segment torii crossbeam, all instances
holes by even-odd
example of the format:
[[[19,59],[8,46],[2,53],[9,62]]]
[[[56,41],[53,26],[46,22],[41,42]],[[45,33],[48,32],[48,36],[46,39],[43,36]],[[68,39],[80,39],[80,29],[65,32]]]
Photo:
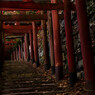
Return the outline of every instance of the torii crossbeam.
[[[23,11],[30,10],[63,10],[64,8],[64,4],[62,3],[53,4],[49,3],[36,3],[26,2],[28,3],[21,1],[1,1],[0,4],[0,10],[14,10],[12,11],[17,10],[25,10]],[[72,2],[71,4],[71,10],[75,10],[76,9],[74,4]]]

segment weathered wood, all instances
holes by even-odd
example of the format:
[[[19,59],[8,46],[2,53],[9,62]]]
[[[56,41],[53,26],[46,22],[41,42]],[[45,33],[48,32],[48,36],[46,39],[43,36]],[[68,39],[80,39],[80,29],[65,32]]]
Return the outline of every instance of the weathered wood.
[[[14,61],[16,61],[16,51],[15,50],[13,51]]]
[[[31,15],[0,15],[0,21],[25,21],[30,22],[36,20],[47,20],[48,19],[47,14],[33,14]],[[59,14],[59,19],[64,19],[64,15],[63,14]]]
[[[3,25],[3,29],[8,29],[13,30],[11,29],[16,30],[14,29],[19,30],[31,30],[33,28],[30,26],[26,26],[16,25],[18,26],[12,25]]]
[[[29,32],[28,30],[32,30],[33,29],[31,25],[27,26],[23,25],[4,25],[3,23],[3,29],[8,30],[6,29],[13,30],[17,30],[26,31],[27,30]],[[37,27],[37,30],[41,30],[41,27]]]
[[[33,33],[30,29],[29,33],[30,45],[31,52],[30,55],[31,62],[33,65],[34,61],[34,56],[33,43]]]
[[[53,33],[52,20],[52,16],[50,11],[48,11],[48,25],[49,39],[49,44],[50,48],[49,46],[50,52],[50,57],[51,67],[52,75],[56,74],[55,73],[55,67],[54,54],[54,46]]]
[[[17,43],[17,41],[11,41],[13,40],[9,41],[6,41],[5,44]]]
[[[94,56],[92,51],[92,47],[91,44],[92,46],[90,35],[89,25],[87,15],[86,8],[86,4],[85,0],[75,0],[76,2],[77,16],[79,28],[80,37],[81,45],[82,56],[83,60],[84,68],[85,77],[87,88],[87,95],[95,95],[95,65]]]
[[[18,46],[15,51],[16,53],[16,60],[17,62],[19,58],[18,55]]]
[[[18,35],[12,36],[14,35],[7,35],[11,37],[6,37],[6,39],[11,39],[22,38],[24,37],[24,35],[20,35],[16,36]]]
[[[10,30],[7,30],[7,29],[3,31],[7,34],[20,34],[29,33],[29,30],[15,30],[17,29],[13,30],[14,29]]]
[[[19,60],[21,60],[21,45],[18,46],[19,50]]]
[[[47,32],[46,21],[45,20],[41,20],[42,33],[43,39],[43,48],[44,56],[44,60],[45,70],[49,70],[50,68],[49,54],[49,50],[47,38]],[[42,13],[43,13],[43,12],[42,11]]]
[[[37,33],[36,26],[35,22],[32,22],[33,30],[33,43],[34,55],[35,62],[37,67],[40,65],[39,62],[38,49],[38,45],[37,41],[38,43],[37,38]]]
[[[11,37],[14,38],[12,36],[17,36],[15,38],[19,38],[24,37],[25,32],[24,34],[16,33],[10,33],[7,35],[5,36],[9,38],[11,39]],[[9,36],[10,37],[8,37],[8,36]]]
[[[0,21],[0,72],[2,67],[3,61],[3,52],[4,54],[3,50],[3,46],[4,48],[3,43],[3,32],[2,27],[2,23]]]
[[[67,54],[68,62],[68,66],[70,81],[70,83],[72,86],[76,83],[77,79],[77,75],[76,72],[77,74],[76,69],[75,58],[74,51],[74,47],[73,38],[72,34],[73,34],[72,30],[71,17],[71,10],[69,6],[68,5],[70,4],[70,0],[64,0],[64,10],[65,8],[64,13],[64,18],[65,26],[66,40]]]
[[[48,3],[34,3],[28,2],[26,3],[22,1],[1,1],[0,4],[0,10],[14,10],[12,11],[17,10],[63,10],[64,8],[63,3],[54,4]],[[75,10],[75,7],[72,3],[71,5],[71,9],[74,10]]]
[[[25,61],[28,61],[29,59],[29,47],[28,38],[28,34],[26,32],[24,38],[24,43],[25,55]]]
[[[40,20],[47,20],[47,15],[46,14],[40,15],[42,14],[34,14],[30,15],[0,15],[0,21],[27,21]]]
[[[53,29],[54,43],[54,47],[55,61],[55,74],[56,80],[60,80],[63,79],[63,69],[62,58],[61,45],[60,31],[59,18],[58,11],[56,10],[52,10],[52,15]],[[58,0],[51,0],[52,3],[57,3]]]

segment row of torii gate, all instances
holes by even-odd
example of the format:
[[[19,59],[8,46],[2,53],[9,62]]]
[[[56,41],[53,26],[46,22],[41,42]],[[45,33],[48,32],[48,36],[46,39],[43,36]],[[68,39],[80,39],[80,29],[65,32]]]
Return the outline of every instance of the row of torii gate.
[[[75,4],[71,3],[70,0],[63,0],[63,3],[58,2],[58,0],[51,0],[51,3],[35,3],[30,0],[25,0],[21,1],[0,1],[0,9],[1,11],[8,10],[14,11],[15,10],[25,11],[30,10],[37,10],[46,11],[47,9],[47,14],[43,12],[41,13],[43,14],[25,15],[22,11],[21,15],[10,15],[12,16],[4,15],[0,15],[0,59],[0,64],[4,63],[3,62],[4,38],[3,33],[7,33],[20,35],[24,35],[24,42],[25,56],[25,60],[29,59],[28,58],[29,47],[27,35],[29,32],[29,39],[30,43],[31,51],[30,57],[33,63],[35,60],[36,65],[39,66],[38,50],[37,41],[37,31],[40,30],[42,31],[43,35],[43,46],[45,62],[44,61],[46,69],[50,69],[50,63],[53,75],[55,70],[55,74],[56,80],[60,80],[64,78],[63,74],[62,57],[61,47],[60,34],[60,30],[59,19],[63,19],[64,17],[65,27],[66,39],[67,55],[68,63],[68,67],[70,78],[70,83],[72,84],[76,83],[77,79],[76,68],[75,63],[74,48],[72,34],[71,15],[71,11],[75,11],[77,14],[78,25],[79,29],[81,45],[82,54],[84,67],[85,77],[87,87],[87,91],[89,95],[95,95],[95,71],[94,58],[91,47],[91,41],[89,31],[89,24],[87,18],[86,7],[85,0],[75,0]],[[4,21],[13,21],[17,22],[22,21],[28,21],[32,22],[32,25],[24,26],[19,25],[19,23],[16,25],[5,25]],[[49,54],[47,40],[47,28],[49,33],[50,53],[50,57],[51,61],[49,64]],[[21,52],[22,43],[18,46],[19,48],[19,58],[20,60],[22,55]],[[17,50],[16,48],[11,54],[15,61],[16,57],[16,54]],[[40,27],[36,27],[36,21],[39,21],[37,20],[41,21],[41,25]],[[64,15],[60,15],[58,14],[58,10],[64,10]],[[46,22],[47,20],[48,24],[47,26]],[[16,43],[14,42],[9,42],[12,43]],[[48,28],[45,27],[49,26],[48,27]]]

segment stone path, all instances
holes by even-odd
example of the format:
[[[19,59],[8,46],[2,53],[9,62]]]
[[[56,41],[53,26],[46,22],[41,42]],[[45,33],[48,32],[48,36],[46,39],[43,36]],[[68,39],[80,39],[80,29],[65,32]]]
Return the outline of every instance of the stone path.
[[[37,72],[36,69],[33,68],[31,64],[29,64],[22,62],[12,62],[9,61],[5,62],[2,72],[2,76],[0,78],[0,89],[1,87],[0,91],[1,93],[0,95],[65,95],[61,93],[63,93],[63,89],[57,86],[57,85],[54,80],[51,79],[49,80],[44,76],[40,73]]]

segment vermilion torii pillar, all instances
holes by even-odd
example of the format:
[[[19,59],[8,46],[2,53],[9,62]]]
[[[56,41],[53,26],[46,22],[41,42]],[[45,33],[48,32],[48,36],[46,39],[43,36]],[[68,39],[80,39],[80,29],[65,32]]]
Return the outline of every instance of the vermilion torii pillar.
[[[11,53],[11,62],[13,59],[13,53]]]
[[[89,29],[89,25],[87,17],[86,6],[85,0],[75,0],[76,2],[77,17],[78,21],[80,36],[81,46],[83,61],[84,66],[85,78],[87,86],[87,89],[88,95],[95,95],[95,69],[94,58],[92,52],[91,42]]]
[[[14,62],[14,50],[12,53],[12,59]]]
[[[63,0],[64,4],[64,18],[65,26],[66,40],[67,52],[68,66],[70,79],[70,83],[73,87],[73,85],[77,80],[77,75],[76,72],[77,74],[76,69],[75,60],[74,51],[74,47],[72,33],[71,17],[71,9],[70,4],[71,4],[70,0]]]
[[[5,61],[5,41],[6,43],[5,33],[3,33],[4,37],[3,35],[4,39],[3,45],[4,49],[3,47],[4,54],[3,52],[4,57],[3,57]]]
[[[3,37],[2,24],[0,21],[0,71],[2,69],[3,61],[3,38],[1,37]]]
[[[38,50],[37,37],[36,25],[35,22],[32,22],[33,30],[33,41],[34,53],[34,57],[37,68],[40,64],[39,63],[39,61]]]
[[[25,44],[24,42],[25,55],[25,61],[29,61],[29,48],[28,39],[28,35],[29,34],[25,33],[24,40]]]
[[[30,58],[33,65],[34,62],[34,56],[33,43],[33,32],[31,31],[29,31],[30,44],[31,53],[30,54]]]
[[[19,47],[19,60],[21,60],[21,45],[17,46]]]
[[[24,34],[24,51],[25,57],[24,55],[25,61],[27,61],[27,56],[26,45],[26,36]],[[27,35],[27,34],[26,33],[26,35]]]
[[[53,38],[53,34],[52,21],[52,16],[50,11],[49,10],[47,16],[48,14],[48,25],[49,39],[50,51],[50,55],[51,69],[52,75],[56,74],[55,73],[55,68],[54,55],[54,47]]]
[[[55,61],[55,72],[56,80],[60,80],[63,79],[63,69],[62,58],[61,45],[60,32],[59,20],[58,11],[56,10],[52,10],[52,14],[53,28],[54,42],[54,47]],[[57,3],[57,0],[51,0],[51,3]]]
[[[18,62],[18,49],[16,47],[16,59]]]
[[[24,38],[21,38],[21,56],[22,60],[24,60],[24,56],[23,53],[24,49],[23,44]]]
[[[16,61],[16,51],[14,49],[13,53],[14,57],[14,61]]]
[[[43,39],[43,44],[44,58],[45,70],[49,70],[50,69],[50,65],[49,52],[49,48],[47,38],[47,32],[46,21],[45,20],[41,20],[42,33]]]

